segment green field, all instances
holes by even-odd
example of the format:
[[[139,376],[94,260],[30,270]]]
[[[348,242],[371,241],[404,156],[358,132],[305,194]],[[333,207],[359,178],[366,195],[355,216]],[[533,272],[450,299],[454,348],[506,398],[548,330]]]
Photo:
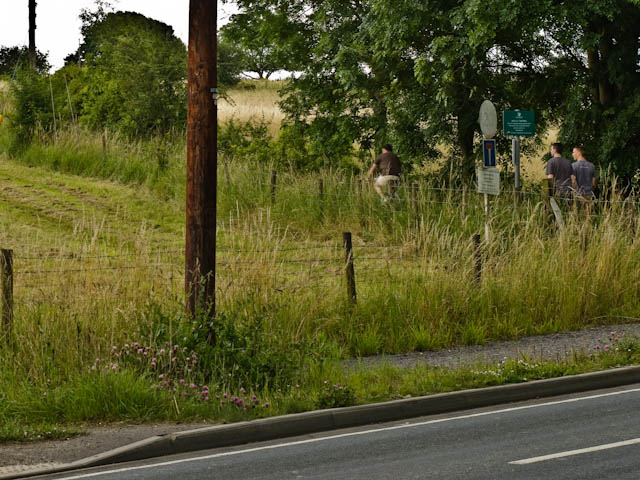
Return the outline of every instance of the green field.
[[[346,373],[339,365],[343,358],[436,349],[529,335],[568,331],[640,316],[640,260],[637,201],[609,191],[594,211],[565,209],[566,230],[557,230],[540,190],[529,184],[524,195],[505,192],[491,203],[491,241],[483,245],[482,281],[476,281],[471,237],[484,231],[483,199],[471,189],[449,189],[423,176],[415,176],[416,192],[404,183],[394,204],[383,205],[363,177],[334,168],[308,174],[248,157],[221,157],[219,166],[217,303],[219,316],[211,326],[205,318],[185,318],[183,307],[185,142],[181,135],[132,143],[107,134],[104,150],[102,134],[65,129],[56,140],[42,134],[20,157],[8,156],[7,121],[0,128],[0,247],[14,249],[15,317],[11,332],[3,331],[0,358],[0,438],[15,439],[41,432],[64,435],[86,422],[205,418],[223,421],[390,398],[407,392],[413,394],[511,381],[462,371],[461,376],[425,370]],[[342,232],[353,233],[357,305],[347,299]],[[600,362],[582,359],[582,367],[531,367],[530,378],[619,363],[618,357]],[[217,347],[206,346],[208,329],[216,330]],[[274,199],[271,194],[271,170],[278,170]]]

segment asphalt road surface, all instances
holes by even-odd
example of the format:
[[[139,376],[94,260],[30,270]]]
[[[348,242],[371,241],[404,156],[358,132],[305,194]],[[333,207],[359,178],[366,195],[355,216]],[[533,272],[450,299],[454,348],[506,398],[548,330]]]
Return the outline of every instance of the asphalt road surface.
[[[71,480],[92,478],[114,480],[153,479],[189,480],[196,479],[343,479],[366,480],[389,479],[555,479],[640,479],[640,384],[621,388],[423,418],[276,441],[208,451],[57,475],[51,478]]]

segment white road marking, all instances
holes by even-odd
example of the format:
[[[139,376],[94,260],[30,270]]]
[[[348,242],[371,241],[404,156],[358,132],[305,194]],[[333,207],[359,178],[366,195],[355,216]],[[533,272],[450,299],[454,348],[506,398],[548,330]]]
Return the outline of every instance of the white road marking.
[[[299,445],[322,442],[331,440],[409,428],[413,428],[428,425],[492,415],[556,405],[579,402],[594,399],[631,393],[640,392],[640,388],[631,389],[562,400],[502,409],[444,418],[415,423],[405,423],[400,425],[334,435],[265,446],[189,458],[132,467],[127,467],[105,471],[83,474],[60,478],[60,480],[75,480],[131,471],[154,468],[211,459],[238,455]]]
[[[509,462],[510,464],[521,465],[525,465],[560,458],[605,450],[632,445],[640,443],[640,438],[630,440],[617,442],[598,446],[579,449],[562,452],[515,461]]]

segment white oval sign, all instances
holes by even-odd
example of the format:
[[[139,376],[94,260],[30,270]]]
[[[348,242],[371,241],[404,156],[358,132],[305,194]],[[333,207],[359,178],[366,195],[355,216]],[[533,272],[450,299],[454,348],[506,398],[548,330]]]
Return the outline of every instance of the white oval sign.
[[[485,139],[491,139],[496,135],[497,131],[497,115],[496,110],[492,102],[486,99],[482,104],[480,109],[479,118],[480,127],[483,135]]]

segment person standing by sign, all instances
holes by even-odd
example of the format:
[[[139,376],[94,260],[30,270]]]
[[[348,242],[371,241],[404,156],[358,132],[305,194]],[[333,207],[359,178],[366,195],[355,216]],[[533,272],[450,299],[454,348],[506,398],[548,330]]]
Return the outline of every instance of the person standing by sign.
[[[585,152],[584,147],[578,146],[573,148],[572,157],[576,160],[572,165],[572,183],[577,195],[583,199],[592,199],[594,195],[594,191],[596,184],[595,165],[585,159]]]
[[[573,173],[572,166],[569,160],[562,156],[564,147],[562,143],[553,143],[551,146],[551,153],[552,157],[547,164],[546,170],[549,186],[549,191],[550,195],[563,197],[567,198],[571,198],[571,177]]]
[[[389,194],[393,193],[393,189],[395,185],[399,180],[399,176],[401,172],[401,163],[398,157],[393,152],[393,147],[389,144],[382,146],[382,153],[377,156],[367,174],[367,178],[371,178],[377,169],[380,169],[380,174],[374,182],[374,188],[384,203],[388,200],[388,197],[382,189],[386,189]]]

